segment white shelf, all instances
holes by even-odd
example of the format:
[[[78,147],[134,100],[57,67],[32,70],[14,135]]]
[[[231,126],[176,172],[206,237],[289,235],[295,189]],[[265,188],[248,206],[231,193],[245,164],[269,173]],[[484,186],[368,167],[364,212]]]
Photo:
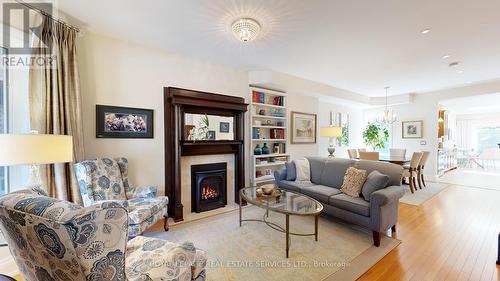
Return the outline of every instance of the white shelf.
[[[285,117],[280,117],[265,115],[254,115],[251,117],[255,118],[270,119],[281,119],[283,120],[287,118]]]
[[[278,129],[286,129],[286,127],[282,126],[274,126],[258,125],[253,125],[252,128],[263,128]]]
[[[274,154],[265,154],[257,155],[253,155],[255,159],[256,158],[265,158],[276,157],[280,157],[289,156],[289,154],[282,153],[276,154],[276,153]]]
[[[259,142],[282,142],[287,140],[285,139],[252,139],[252,141]]]
[[[262,107],[274,108],[281,109],[286,109],[286,107],[284,106],[275,105],[260,103],[252,103],[252,105]]]
[[[251,153],[252,157],[251,170],[251,183],[254,185],[274,182],[274,178],[273,174],[256,177],[257,171],[271,170],[271,173],[282,168],[285,163],[290,160],[290,156],[287,152],[288,146],[288,131],[287,102],[287,97],[286,93],[254,87],[250,87],[250,97],[251,101],[250,106],[250,136],[253,136],[254,131],[259,131],[259,136],[263,139],[255,139],[251,138]],[[280,153],[263,154],[259,155],[252,155],[257,144],[261,145],[266,142],[271,144],[271,146],[279,144]],[[257,100],[253,101],[253,90],[264,94],[264,99],[265,103],[261,103]],[[284,138],[276,139],[269,139],[274,129],[283,130],[284,135],[272,135],[275,136],[281,136]],[[278,99],[282,102],[282,105],[274,105],[272,99],[276,97],[282,97]],[[273,112],[278,112],[284,116],[273,116]],[[262,115],[256,114],[264,109],[266,115]],[[274,157],[281,157],[280,161],[271,162],[268,160],[279,160]],[[268,161],[266,163],[256,163],[260,160]],[[261,122],[261,125],[255,125],[255,122]],[[265,125],[268,123],[273,123],[268,126]],[[280,127],[276,124],[279,123]]]
[[[255,167],[265,167],[276,166],[285,165],[286,162],[284,161],[278,161],[274,162],[270,162],[263,164],[256,164]]]

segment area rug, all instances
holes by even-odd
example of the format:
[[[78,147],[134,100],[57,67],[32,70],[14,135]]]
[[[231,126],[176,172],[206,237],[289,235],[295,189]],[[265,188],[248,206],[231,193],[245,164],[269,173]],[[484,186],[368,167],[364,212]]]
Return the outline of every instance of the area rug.
[[[154,237],[176,242],[192,241],[196,247],[204,250],[208,253],[207,280],[221,281],[238,280],[264,280],[268,281],[295,280],[305,281],[310,280],[355,280],[401,242],[388,237],[383,237],[381,247],[373,247],[372,242],[372,236],[370,232],[339,221],[328,216],[321,216],[319,220],[319,242],[314,241],[314,237],[291,236],[290,258],[285,258],[285,235],[259,222],[243,222],[242,228],[238,224],[238,210],[224,214],[172,226],[168,232],[155,232],[145,233],[146,236]],[[291,232],[310,233],[314,231],[314,219],[309,217],[290,216],[290,222]],[[243,211],[243,217],[261,219],[264,213],[262,209],[255,207],[245,207]],[[284,226],[285,216],[271,211],[269,220]]]
[[[409,185],[403,185],[405,188],[405,194],[400,200],[401,204],[402,203],[419,206],[429,200],[436,195],[451,185],[443,183],[429,182],[427,180],[426,184],[427,186],[417,190],[412,194]]]

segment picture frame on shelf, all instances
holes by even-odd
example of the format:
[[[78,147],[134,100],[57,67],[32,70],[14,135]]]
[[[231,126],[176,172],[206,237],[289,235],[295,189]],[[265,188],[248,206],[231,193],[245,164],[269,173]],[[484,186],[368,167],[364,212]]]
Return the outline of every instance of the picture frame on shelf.
[[[96,105],[96,138],[154,138],[153,128],[154,130],[154,111],[151,109],[125,107],[102,105]]]
[[[291,144],[309,144],[316,143],[317,123],[317,115],[308,113],[297,112],[291,111]]]
[[[219,127],[219,132],[222,133],[229,133],[230,129],[230,123],[228,122],[220,122],[219,125],[220,129]]]
[[[423,138],[423,121],[419,120],[420,121],[403,121],[402,124],[402,138],[405,139],[418,139]]]
[[[208,131],[207,135],[207,139],[210,140],[215,140],[216,138],[216,132],[217,131],[211,130],[209,131]]]

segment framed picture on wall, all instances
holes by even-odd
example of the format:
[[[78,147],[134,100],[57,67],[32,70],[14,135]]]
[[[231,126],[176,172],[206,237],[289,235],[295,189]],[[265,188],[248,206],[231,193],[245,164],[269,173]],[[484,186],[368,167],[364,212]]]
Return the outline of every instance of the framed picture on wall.
[[[423,121],[403,121],[402,124],[402,138],[405,139],[414,139],[423,138]]]
[[[316,130],[317,132],[316,123],[316,114],[303,113],[299,112],[291,112],[291,144],[305,144],[316,143]]]
[[[96,138],[153,138],[153,110],[137,108],[121,107],[102,105],[96,105]]]
[[[230,127],[230,123],[228,122],[221,122],[219,123],[220,125],[220,130],[218,130],[222,133],[229,133]]]

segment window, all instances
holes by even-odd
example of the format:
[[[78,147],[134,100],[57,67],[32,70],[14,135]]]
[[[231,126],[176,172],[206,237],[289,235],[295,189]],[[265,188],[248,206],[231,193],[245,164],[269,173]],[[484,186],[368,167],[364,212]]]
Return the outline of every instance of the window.
[[[486,127],[482,127],[478,128],[477,133],[477,151],[480,152],[484,151],[486,149],[497,148],[500,142],[500,126],[488,126]]]

